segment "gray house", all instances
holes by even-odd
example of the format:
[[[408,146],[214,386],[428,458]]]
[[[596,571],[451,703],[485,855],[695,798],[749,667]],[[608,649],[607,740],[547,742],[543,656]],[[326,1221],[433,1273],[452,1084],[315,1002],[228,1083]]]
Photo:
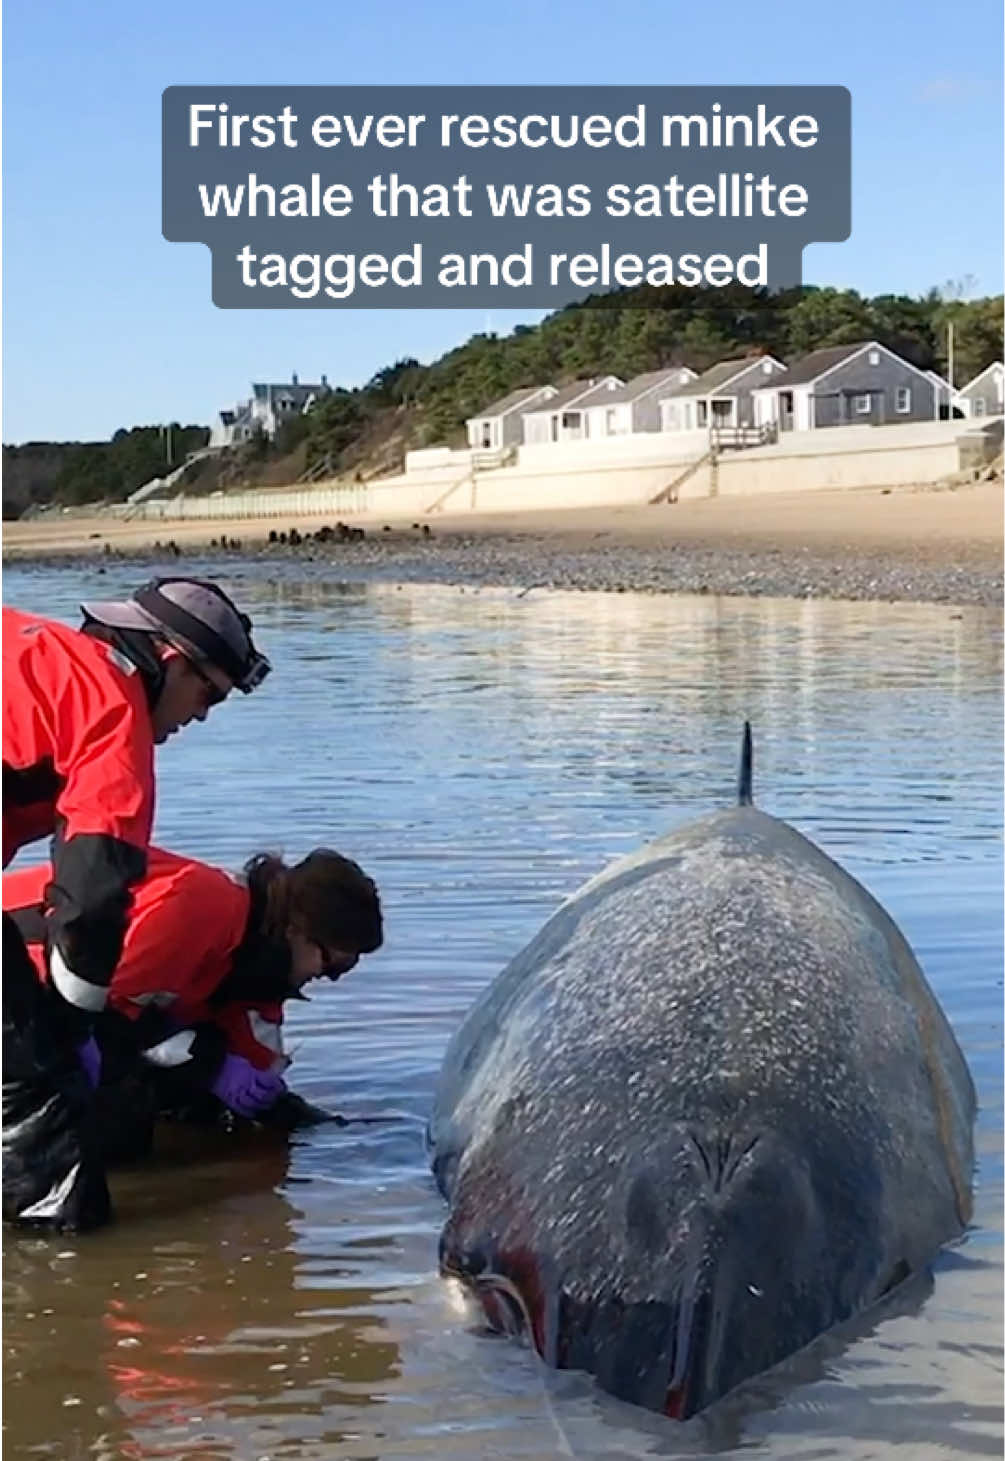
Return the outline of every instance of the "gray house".
[[[214,449],[237,444],[250,440],[255,434],[256,424],[252,414],[252,401],[238,402],[234,410],[220,410],[210,431],[209,446]]]
[[[677,392],[696,377],[696,372],[685,366],[676,366],[645,373],[631,379],[626,385],[611,389],[605,386],[596,388],[578,402],[578,408],[586,415],[587,427],[586,433],[590,439],[649,432],[659,432],[661,428],[660,401]]]
[[[294,373],[290,383],[253,383],[251,399],[238,404],[233,411],[220,411],[211,431],[209,446],[215,448],[227,446],[249,440],[260,432],[272,439],[286,421],[307,411],[315,401],[329,394],[331,390],[326,376],[322,375],[320,383],[301,383]]]
[[[958,392],[957,402],[967,417],[999,415],[1005,413],[1005,366],[997,361],[987,366]]]
[[[524,444],[531,445],[584,439],[588,431],[587,420],[581,408],[582,399],[603,390],[615,391],[625,384],[617,376],[611,375],[600,378],[579,380],[566,385],[545,401],[522,413]]]
[[[678,389],[674,394],[660,397],[661,429],[665,431],[706,430],[712,426],[729,427],[750,426],[755,424],[753,394],[755,387],[767,384],[786,371],[785,366],[771,355],[759,355],[720,362]]]
[[[499,450],[507,446],[520,444],[522,440],[522,412],[535,403],[543,403],[558,393],[556,387],[549,385],[518,388],[466,421],[468,445],[475,450]]]
[[[875,340],[819,349],[792,362],[784,378],[755,390],[756,425],[775,424],[779,430],[803,431],[831,426],[939,420],[939,405],[945,394],[938,381]]]

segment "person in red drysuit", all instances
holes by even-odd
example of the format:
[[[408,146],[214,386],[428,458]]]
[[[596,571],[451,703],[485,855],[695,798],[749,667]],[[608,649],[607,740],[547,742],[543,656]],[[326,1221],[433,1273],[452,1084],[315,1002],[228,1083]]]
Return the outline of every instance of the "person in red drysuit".
[[[151,847],[146,877],[135,886],[122,951],[109,987],[107,1009],[95,1022],[107,1086],[142,1068],[156,1092],[153,1104],[172,1107],[209,1093],[239,1116],[261,1119],[287,1094],[283,1074],[289,1063],[282,1045],[283,1003],[316,978],[336,980],[382,943],[382,918],[377,888],[354,861],[321,847],[290,868],[280,858],[261,853],[246,864],[242,880],[198,860]],[[40,981],[51,977],[40,906],[52,871],[46,865],[3,875],[3,910],[20,928]],[[287,1118],[305,1117],[313,1108],[286,1102]]]
[[[252,642],[250,621],[216,584],[198,579],[166,578],[145,584],[130,600],[85,605],[80,629],[13,609],[3,609],[3,866],[21,849],[41,837],[52,836],[52,876],[44,891],[44,924],[50,980],[40,987],[16,923],[3,919],[3,1218],[54,1229],[97,1227],[109,1219],[110,1205],[102,1166],[95,1149],[90,1094],[100,1075],[100,1053],[90,1026],[104,1007],[122,944],[132,888],[144,873],[154,810],[154,747],[194,720],[201,720],[236,687],[247,694],[261,683],[271,667]]]

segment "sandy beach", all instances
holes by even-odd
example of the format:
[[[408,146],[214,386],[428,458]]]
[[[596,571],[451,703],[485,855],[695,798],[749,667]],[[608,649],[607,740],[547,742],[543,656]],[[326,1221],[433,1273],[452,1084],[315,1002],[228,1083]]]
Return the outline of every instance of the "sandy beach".
[[[948,488],[913,487],[687,501],[670,505],[431,517],[420,522],[354,517],[351,524],[365,528],[365,542],[318,542],[306,536],[331,523],[330,517],[151,522],[64,514],[4,525],[3,550],[5,559],[47,559],[88,553],[161,558],[168,543],[171,556],[237,551],[244,555],[329,557],[357,576],[399,576],[408,581],[491,583],[670,592],[678,591],[890,599],[997,604],[1002,596],[1003,513],[1001,483],[987,482]],[[294,549],[269,541],[269,535],[294,529],[306,540]],[[220,550],[221,534],[240,543]]]

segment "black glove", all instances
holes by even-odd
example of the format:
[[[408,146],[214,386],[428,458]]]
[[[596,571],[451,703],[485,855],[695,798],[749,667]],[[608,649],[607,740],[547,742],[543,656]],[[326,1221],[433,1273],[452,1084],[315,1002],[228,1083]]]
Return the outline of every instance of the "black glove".
[[[269,1109],[260,1113],[257,1119],[261,1122],[285,1131],[310,1128],[324,1123],[347,1124],[345,1117],[325,1111],[294,1092],[285,1090]]]

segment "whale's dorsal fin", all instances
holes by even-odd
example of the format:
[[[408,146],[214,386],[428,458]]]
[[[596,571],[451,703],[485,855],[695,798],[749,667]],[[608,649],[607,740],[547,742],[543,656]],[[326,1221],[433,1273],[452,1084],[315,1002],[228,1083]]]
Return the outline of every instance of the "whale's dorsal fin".
[[[745,720],[744,724],[738,785],[738,804],[742,806],[753,804],[752,789],[753,763],[752,738],[750,722]]]

